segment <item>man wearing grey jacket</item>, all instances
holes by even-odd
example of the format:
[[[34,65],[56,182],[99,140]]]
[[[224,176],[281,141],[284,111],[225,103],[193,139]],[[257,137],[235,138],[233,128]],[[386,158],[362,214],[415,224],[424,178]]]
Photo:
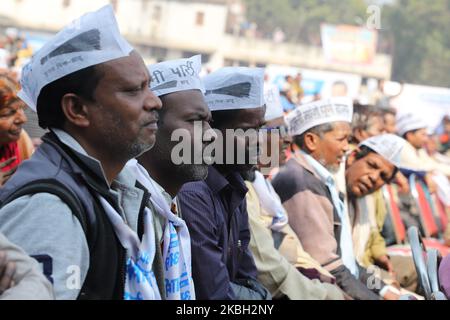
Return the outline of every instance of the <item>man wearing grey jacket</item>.
[[[0,233],[0,300],[47,300],[54,299],[53,289],[50,283],[44,276],[39,268],[38,263],[30,257],[20,248],[10,242],[4,235]]]
[[[22,89],[19,95],[38,115],[40,127],[51,129],[43,138],[43,143],[28,161],[24,162],[0,191],[0,231],[43,264],[45,274],[53,283],[56,299],[125,299],[126,295],[127,262],[131,260],[130,255],[138,251],[127,250],[115,226],[120,225],[121,229],[142,235],[148,192],[138,184],[133,176],[122,171],[128,161],[153,147],[157,125],[157,112],[161,107],[161,102],[149,89],[150,75],[142,59],[119,33],[111,5],[81,17],[75,30],[68,25],[42,48],[24,68],[22,78]]]

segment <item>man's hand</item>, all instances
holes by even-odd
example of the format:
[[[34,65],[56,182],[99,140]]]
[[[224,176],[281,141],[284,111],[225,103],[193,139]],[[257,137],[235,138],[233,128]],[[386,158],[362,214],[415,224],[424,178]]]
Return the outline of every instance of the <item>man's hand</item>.
[[[4,251],[0,251],[0,296],[5,291],[14,286],[14,283],[13,279],[16,269],[16,265],[12,262],[8,262],[6,254]]]
[[[390,290],[388,290],[384,296],[384,300],[399,300],[400,297],[401,296],[395,293]]]
[[[17,168],[17,166],[5,172],[1,171],[0,172],[0,186],[3,186],[9,179],[16,170]],[[0,170],[7,166],[16,160],[16,157],[12,157],[12,158],[0,163]]]
[[[394,271],[394,269],[390,260],[387,254],[376,259],[375,262],[376,265],[389,272],[389,273],[393,273]]]

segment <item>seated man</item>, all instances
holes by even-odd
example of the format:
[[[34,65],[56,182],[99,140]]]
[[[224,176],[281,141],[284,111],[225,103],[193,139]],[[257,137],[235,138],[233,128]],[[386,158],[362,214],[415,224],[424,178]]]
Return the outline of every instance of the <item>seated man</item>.
[[[360,143],[357,149],[351,153],[347,160],[346,178],[348,206],[353,232],[354,251],[357,260],[360,265],[367,268],[375,264],[387,272],[382,272],[382,278],[386,281],[398,280],[401,285],[413,291],[416,289],[417,277],[411,257],[395,256],[389,257],[384,239],[380,234],[386,214],[386,205],[382,198],[373,197],[373,195],[394,178],[399,164],[401,151],[405,143],[404,139],[391,134],[384,134],[369,138]]]
[[[204,77],[206,92],[205,99],[212,113],[214,127],[220,139],[209,152],[215,151],[215,164],[209,168],[206,180],[185,184],[177,195],[181,211],[191,233],[192,253],[192,269],[197,299],[270,299],[270,293],[256,280],[257,272],[252,255],[249,249],[250,235],[245,198],[247,191],[241,172],[246,172],[255,166],[257,162],[256,144],[257,140],[257,131],[264,122],[263,76],[265,70],[254,68],[223,68]],[[254,133],[250,139],[243,130]]]
[[[281,104],[277,102],[278,93],[276,88],[266,90],[265,98],[266,104],[266,113],[265,117],[267,134],[262,141],[262,153],[259,166],[262,171],[248,172],[246,185],[249,190],[246,197],[251,236],[250,245],[258,272],[258,278],[265,287],[269,289],[274,298],[303,299],[321,300],[326,299],[343,299],[343,293],[334,283],[334,277],[304,251],[299,240],[288,224],[287,215],[278,196],[269,182],[264,178],[263,173],[269,174],[272,166],[284,165],[286,159],[284,151],[290,145],[291,139],[287,134]]]
[[[37,112],[40,126],[51,129],[43,138],[43,143],[29,160],[23,162],[12,177],[0,190],[0,230],[12,241],[43,263],[45,274],[53,279],[54,292],[57,299],[85,299],[106,300],[131,298],[150,299],[154,297],[147,282],[131,282],[133,274],[126,269],[138,259],[142,243],[138,233],[144,228],[151,231],[150,225],[144,222],[146,198],[144,188],[138,185],[132,175],[120,174],[128,161],[151,149],[155,141],[157,110],[161,108],[161,102],[149,89],[150,75],[142,58],[120,35],[112,6],[108,5],[95,12],[87,14],[61,31],[38,51],[24,68],[22,76],[22,89],[18,96]]]
[[[189,232],[178,208],[176,195],[184,183],[192,181],[202,180],[206,178],[208,167],[205,163],[194,163],[194,157],[190,149],[201,151],[214,139],[214,134],[209,125],[211,115],[205,102],[203,94],[204,90],[203,82],[199,77],[201,66],[201,56],[197,55],[188,59],[171,60],[149,66],[149,71],[152,76],[151,89],[161,100],[163,107],[159,113],[158,126],[155,146],[149,151],[138,157],[139,164],[131,161],[127,164],[136,170],[139,182],[144,185],[151,195],[149,206],[156,213],[154,219],[157,244],[155,260],[164,261],[162,270],[156,270],[163,275],[159,276],[155,280],[163,279],[162,283],[157,283],[164,297],[171,300],[188,300],[195,299],[195,292],[192,279],[191,264],[191,248]],[[177,130],[186,132],[188,140],[182,140],[187,144],[185,152],[189,152],[193,157],[186,159],[185,163],[180,163],[172,152],[178,143],[171,137]],[[177,71],[188,66],[189,72],[181,73]],[[170,259],[177,255],[179,259]],[[212,133],[207,137],[206,132]],[[199,128],[200,134],[195,132]]]
[[[13,300],[29,300],[33,299],[42,300],[54,299],[53,289],[51,284],[45,277],[39,267],[38,263],[24,252],[18,247],[10,242],[0,232],[0,300],[12,299]]]
[[[381,231],[385,225],[385,235],[389,224],[385,223],[387,215],[386,204],[383,196],[383,192],[380,188],[366,195],[359,201],[364,201],[371,210],[371,215],[372,221],[376,222],[368,232],[365,216],[358,217],[365,223],[362,223],[355,218],[351,224],[353,229],[353,240],[355,248],[355,255],[359,264],[366,268],[374,263],[390,273],[390,277],[387,273],[383,274],[389,278],[396,276],[394,270],[399,269],[402,275],[399,280],[411,290],[415,291],[415,272],[410,268],[403,268],[408,266],[411,267],[412,261],[408,258],[399,257],[394,259],[397,269],[393,266],[392,262],[387,255],[386,243]],[[354,112],[352,120],[352,127],[351,148],[356,150],[359,144],[371,137],[379,136],[384,129],[384,123],[379,109],[369,105],[354,105]],[[408,181],[398,170],[393,180],[400,187],[394,188],[403,194],[409,194],[409,188]],[[347,194],[348,184],[348,180],[347,183],[341,183],[342,193]],[[345,164],[341,168],[343,172],[339,173],[345,182]],[[403,269],[408,275],[402,274]],[[392,235],[389,240],[391,241]]]
[[[353,251],[353,245],[350,225],[347,210],[340,196],[334,180],[332,174],[337,171],[344,156],[348,149],[348,139],[351,132],[350,125],[352,117],[352,104],[349,98],[340,97],[311,103],[298,108],[287,117],[290,132],[294,139],[296,150],[295,154],[280,171],[273,181],[274,188],[280,197],[288,214],[289,223],[298,236],[306,251],[336,278],[336,282],[342,290],[355,299],[379,299],[378,294],[386,299],[395,299],[399,298],[381,281],[380,287],[373,288],[371,281],[374,277],[368,274],[365,269],[358,266]]]
[[[398,116],[397,121],[398,134],[404,138],[407,142],[402,152],[400,163],[401,169],[408,169],[416,171],[425,171],[426,174],[424,178],[431,192],[437,191],[438,196],[445,205],[450,206],[450,184],[448,180],[450,177],[450,165],[440,163],[428,155],[424,148],[428,138],[427,133],[427,124],[421,119],[419,115],[411,113],[406,113]]]

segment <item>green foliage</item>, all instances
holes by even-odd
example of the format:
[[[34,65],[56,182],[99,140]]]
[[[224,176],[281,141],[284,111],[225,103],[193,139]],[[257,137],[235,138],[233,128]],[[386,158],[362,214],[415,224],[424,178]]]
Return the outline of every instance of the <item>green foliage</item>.
[[[392,78],[397,81],[428,85],[450,87],[450,0],[394,0],[382,7],[381,16],[380,45],[393,56]],[[369,3],[377,3],[375,0],[272,0],[244,0],[247,6],[247,17],[249,21],[257,23],[258,29],[268,36],[272,34],[275,28],[279,27],[285,32],[287,41],[320,46],[320,23],[364,25],[368,16],[366,11]]]
[[[286,34],[288,41],[301,42],[309,44],[320,44],[320,23],[337,23],[354,24],[365,19],[367,6],[363,0],[301,0],[243,0],[247,5],[247,16],[249,21],[256,22],[259,30],[266,34],[271,34],[276,27],[280,27]]]
[[[412,83],[436,86],[450,87],[450,0],[434,0],[430,1],[412,0],[401,0],[393,5],[385,6],[382,12],[382,35],[393,43],[393,63],[392,76],[394,80]]]

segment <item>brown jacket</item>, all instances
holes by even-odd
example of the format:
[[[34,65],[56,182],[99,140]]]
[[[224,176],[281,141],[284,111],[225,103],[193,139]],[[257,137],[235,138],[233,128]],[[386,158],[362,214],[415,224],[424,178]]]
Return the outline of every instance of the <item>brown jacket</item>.
[[[339,217],[333,205],[328,188],[320,179],[317,174],[300,153],[289,160],[275,177],[272,183],[282,202],[288,214],[289,224],[297,235],[305,250],[317,261],[336,278],[337,283],[341,289],[355,299],[372,300],[380,299],[376,293],[386,284],[381,283],[381,288],[371,291],[364,285],[371,276],[361,267],[359,279],[355,278],[341,261],[339,244],[341,231],[341,225]]]
[[[306,277],[275,248],[271,231],[267,226],[265,219],[267,217],[262,214],[263,210],[260,204],[258,195],[250,182],[245,182],[249,190],[246,196],[247,200],[247,207],[251,236],[250,246],[258,271],[258,279],[270,292],[274,298],[281,298],[286,295],[289,299],[308,299],[321,300],[325,299],[340,300],[344,298],[343,294],[337,286],[327,283],[323,283],[316,279],[311,280]],[[321,270],[321,267],[301,248],[301,244],[297,241],[300,247],[297,247],[296,262],[302,261],[302,266],[306,268],[317,268],[331,277],[325,270]],[[290,230],[289,226],[286,224],[285,229]]]

